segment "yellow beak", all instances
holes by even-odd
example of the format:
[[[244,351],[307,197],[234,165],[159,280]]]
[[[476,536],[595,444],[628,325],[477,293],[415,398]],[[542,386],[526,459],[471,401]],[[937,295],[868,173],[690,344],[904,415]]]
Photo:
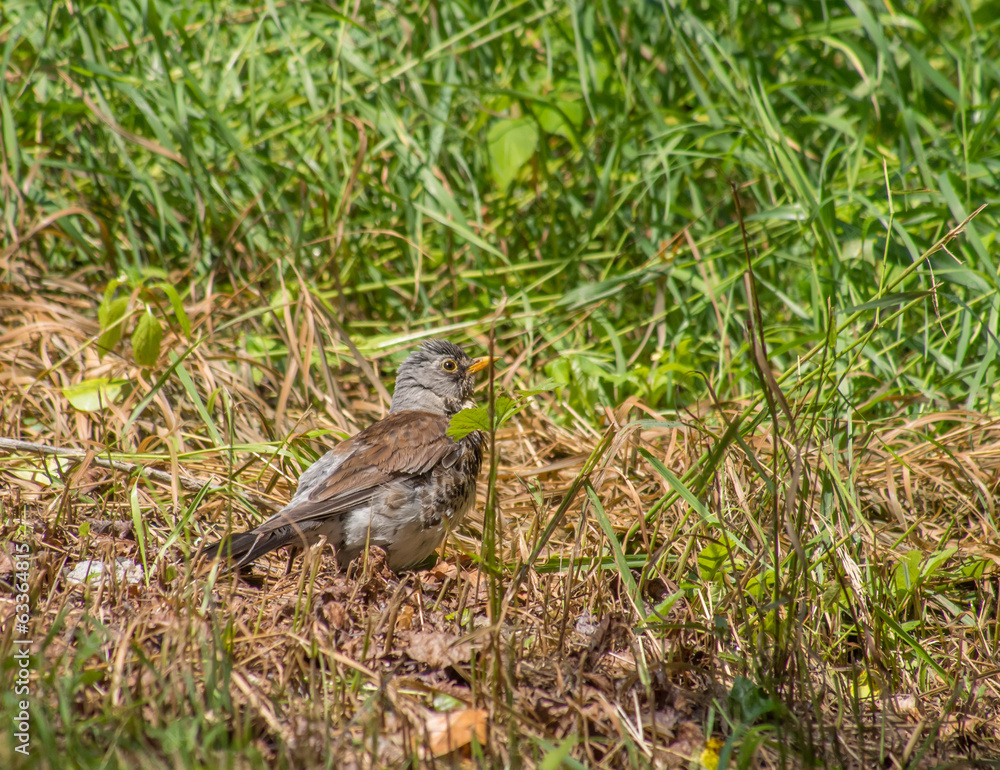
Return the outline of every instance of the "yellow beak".
[[[484,357],[476,358],[472,362],[467,368],[467,373],[476,373],[486,368],[491,362],[499,360],[499,358],[487,356]]]

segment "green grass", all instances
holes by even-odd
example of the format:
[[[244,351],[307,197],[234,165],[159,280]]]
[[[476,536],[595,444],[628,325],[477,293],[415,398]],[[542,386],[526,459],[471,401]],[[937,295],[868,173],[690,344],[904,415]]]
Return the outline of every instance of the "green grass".
[[[460,4],[352,7],[290,4],[275,12],[237,5],[92,5],[76,9],[5,3],[5,116],[4,150],[11,183],[4,188],[8,241],[48,224],[23,247],[54,268],[102,267],[107,281],[122,272],[148,287],[152,268],[181,272],[184,293],[213,273],[236,287],[254,279],[279,303],[300,289],[295,274],[305,275],[319,303],[337,312],[366,348],[407,328],[478,327],[502,294],[510,296],[508,335],[525,333],[532,344],[586,353],[580,371],[553,366],[553,374],[582,393],[572,404],[586,410],[594,393],[611,405],[632,391],[671,407],[708,394],[694,372],[707,372],[720,398],[746,395],[758,387],[742,355],[746,255],[732,190],[737,184],[772,357],[783,370],[836,327],[838,350],[853,344],[866,324],[876,326],[863,350],[837,358],[835,377],[861,369],[875,378],[845,378],[843,395],[856,404],[891,379],[892,392],[967,406],[991,402],[997,373],[986,364],[995,353],[995,213],[988,209],[968,225],[951,253],[924,254],[946,232],[997,196],[997,34],[990,3],[959,9],[924,3],[914,15],[878,15],[876,7],[827,8],[822,4],[734,7],[709,3],[696,10],[646,2],[618,6],[515,3],[480,9]],[[152,298],[157,313],[172,321],[168,303]],[[646,345],[637,344],[649,323],[660,324]],[[859,306],[866,312],[842,328]]]
[[[79,535],[72,559],[97,556],[68,506],[136,524],[135,553],[178,616],[196,617],[175,635],[193,662],[189,671],[114,653],[131,643],[104,625],[96,605],[82,614],[69,657],[38,671],[49,709],[38,711],[38,730],[61,740],[42,763],[123,764],[149,747],[164,765],[293,763],[297,751],[228,680],[234,634],[205,612],[211,588],[198,581],[168,590],[167,567],[210,520],[247,519],[244,489],[268,494],[307,464],[318,448],[296,434],[315,427],[348,433],[376,417],[386,375],[411,341],[436,334],[482,349],[492,329],[511,369],[497,374],[502,388],[547,388],[524,418],[562,439],[532,443],[538,458],[592,457],[540,482],[532,515],[504,501],[528,488],[501,477],[497,553],[492,520],[469,525],[489,533],[490,619],[514,581],[554,592],[562,612],[615,608],[630,628],[643,703],[657,701],[657,674],[638,649],[699,649],[729,696],[713,703],[701,728],[720,737],[733,763],[851,764],[832,730],[868,760],[919,766],[945,760],[951,713],[994,714],[996,576],[983,561],[998,534],[993,424],[999,394],[1000,14],[994,1],[951,3],[496,2],[193,4],[108,2],[64,5],[8,0],[0,9],[0,285],[13,301],[3,309],[0,433],[28,440],[99,448],[107,456],[235,485],[199,496],[118,476],[109,488],[78,491],[63,468],[40,494],[65,495],[36,516],[37,553],[62,526]],[[371,732],[385,711],[385,691],[329,659],[331,668],[267,691],[276,708]],[[531,765],[559,745],[584,766],[653,762],[633,734],[600,755],[549,730],[518,739],[514,728],[481,762]],[[918,693],[944,709],[910,745],[867,707],[888,695]],[[521,676],[503,669],[499,629],[474,690],[511,709]],[[601,440],[607,410],[635,396],[651,421]],[[148,683],[125,707],[92,693],[112,691],[106,668]],[[27,315],[32,300],[68,309],[37,329]],[[54,595],[59,562],[54,555],[33,599]],[[85,416],[66,403],[79,397],[102,400]],[[339,694],[305,703],[294,686]],[[528,461],[501,435],[501,454]],[[61,324],[81,331],[49,344]]]

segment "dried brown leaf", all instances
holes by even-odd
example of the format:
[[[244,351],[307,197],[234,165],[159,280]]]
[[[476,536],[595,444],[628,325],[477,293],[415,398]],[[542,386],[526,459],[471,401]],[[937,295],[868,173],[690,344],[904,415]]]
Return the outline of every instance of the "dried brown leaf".
[[[431,713],[426,717],[425,726],[429,739],[428,748],[431,754],[436,757],[443,756],[468,745],[474,737],[480,745],[484,745],[486,740],[488,711],[481,709],[464,709],[443,714]]]
[[[413,660],[425,664],[432,669],[441,669],[462,662],[468,661],[471,653],[471,645],[467,642],[461,642],[459,637],[449,633],[432,631],[410,633],[409,643],[405,650],[406,654]]]

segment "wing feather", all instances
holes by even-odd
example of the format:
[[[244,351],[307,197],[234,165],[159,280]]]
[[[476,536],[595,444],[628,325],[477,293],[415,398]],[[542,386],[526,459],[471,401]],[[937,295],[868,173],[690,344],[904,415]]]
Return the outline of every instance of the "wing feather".
[[[450,419],[445,415],[409,410],[392,413],[329,452],[303,475],[303,479],[312,483],[302,484],[287,506],[253,530],[259,535],[290,525],[337,516],[364,504],[384,485],[391,482],[428,473],[440,462],[450,466],[465,447],[446,435]],[[320,463],[329,466],[329,470],[312,471]]]

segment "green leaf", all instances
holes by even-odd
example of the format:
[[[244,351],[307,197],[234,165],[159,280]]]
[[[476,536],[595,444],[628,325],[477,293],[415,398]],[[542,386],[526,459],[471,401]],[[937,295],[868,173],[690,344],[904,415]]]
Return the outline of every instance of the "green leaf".
[[[491,171],[495,182],[500,191],[506,191],[510,184],[524,165],[536,152],[538,141],[538,128],[532,118],[518,118],[498,120],[490,128],[487,135],[488,150],[491,162]]]
[[[738,540],[724,531],[719,537],[718,541],[710,543],[700,551],[697,559],[700,574],[704,580],[715,580],[722,574],[730,574],[734,568],[742,570],[745,566],[745,561],[738,555],[745,546]],[[755,580],[759,581],[760,576],[754,576],[751,581]],[[773,574],[771,580],[773,585]]]
[[[556,747],[546,752],[541,762],[538,766],[540,770],[559,770],[569,757],[572,750],[577,744],[579,739],[577,735],[571,734],[557,745]]]
[[[722,543],[710,543],[699,552],[697,559],[699,573],[704,581],[714,581],[720,572],[727,572],[729,552]]]
[[[540,125],[546,133],[559,135],[570,141],[575,141],[574,134],[574,128],[578,128],[582,124],[584,115],[582,102],[576,101],[557,100],[551,105],[539,103],[535,109]]]
[[[103,672],[99,670],[89,670],[82,672],[79,676],[78,681],[82,686],[89,687],[102,680],[105,676]]]
[[[896,566],[894,570],[894,581],[897,594],[901,594],[911,589],[918,583],[920,576],[920,568],[922,560],[922,555],[920,551],[914,550],[910,550]]]
[[[215,446],[220,447],[226,444],[216,424],[210,408],[206,406],[193,379],[184,366],[183,360],[172,350],[168,355],[176,375],[187,392],[188,396],[198,412]]]
[[[66,457],[49,457],[41,460],[40,465],[26,466],[22,468],[11,468],[8,472],[16,477],[43,487],[52,487],[61,484],[60,479],[72,468],[74,461]]]
[[[776,710],[777,704],[773,699],[768,696],[765,690],[746,677],[738,676],[734,680],[729,696],[729,704],[735,716],[743,722],[751,724],[760,718]]]
[[[478,406],[464,409],[452,417],[446,434],[456,441],[477,430],[490,431],[488,406]],[[527,404],[522,400],[516,400],[507,396],[498,396],[495,401],[495,428],[498,429],[514,415],[523,409]]]
[[[748,595],[760,602],[773,593],[774,579],[774,569],[766,569],[755,575],[751,576],[746,583],[745,590]],[[835,594],[832,598],[824,596],[824,600],[834,601],[840,594]],[[841,590],[839,585],[833,586],[837,591]],[[699,569],[701,566],[699,559]]]
[[[447,434],[455,440],[459,440],[475,430],[490,431],[488,406],[478,406],[464,409],[452,417]],[[505,397],[498,397],[496,401],[495,416],[497,427],[502,423],[503,414],[507,411],[512,399]]]
[[[162,333],[162,327],[158,319],[147,309],[140,319],[132,336],[133,357],[140,366],[154,366],[159,356]]]
[[[103,296],[102,304],[107,303],[111,301],[118,287],[122,285],[124,281],[121,277],[117,279],[112,279],[106,286]]]
[[[487,407],[479,407],[467,408],[454,415],[451,419],[446,434],[457,441],[477,430],[489,431],[489,420]]]
[[[117,400],[122,388],[128,381],[123,379],[95,378],[82,381],[75,385],[62,388],[62,393],[74,408],[84,412],[96,412]]]
[[[926,579],[933,577],[939,568],[950,559],[958,552],[958,548],[953,546],[942,551],[935,552],[928,557],[922,568],[923,577]]]
[[[518,395],[522,397],[529,397],[541,394],[542,393],[551,393],[557,389],[561,384],[550,378],[544,381],[534,388],[526,390],[519,390]]]
[[[960,568],[960,573],[967,578],[977,580],[982,578],[990,562],[985,559],[973,559],[963,564]]]
[[[124,325],[123,319],[127,311],[130,300],[130,296],[123,296],[116,299],[105,297],[98,309],[98,319],[102,333],[97,342],[99,357],[115,347],[121,338]]]
[[[18,144],[16,127],[22,124],[15,118],[5,89],[0,89],[0,116],[2,116],[2,131],[5,149],[4,157],[10,161],[12,175],[15,182],[20,182],[20,167],[21,151]]]
[[[464,703],[453,696],[443,693],[439,693],[433,697],[432,705],[433,709],[438,712],[445,713],[459,709],[464,707]]]
[[[190,338],[191,330],[191,324],[188,316],[185,310],[180,296],[175,287],[167,282],[162,282],[157,285],[166,295],[170,302],[178,322],[185,336]]]
[[[443,226],[451,230],[457,235],[471,244],[495,256],[509,264],[507,256],[490,244],[467,227],[433,208],[425,207],[414,201],[413,206],[415,210],[439,223]]]
[[[129,498],[133,527],[143,566],[143,573],[147,587],[149,584],[149,572],[147,560],[147,551],[146,532],[140,506],[139,500],[138,483],[133,485]]]

